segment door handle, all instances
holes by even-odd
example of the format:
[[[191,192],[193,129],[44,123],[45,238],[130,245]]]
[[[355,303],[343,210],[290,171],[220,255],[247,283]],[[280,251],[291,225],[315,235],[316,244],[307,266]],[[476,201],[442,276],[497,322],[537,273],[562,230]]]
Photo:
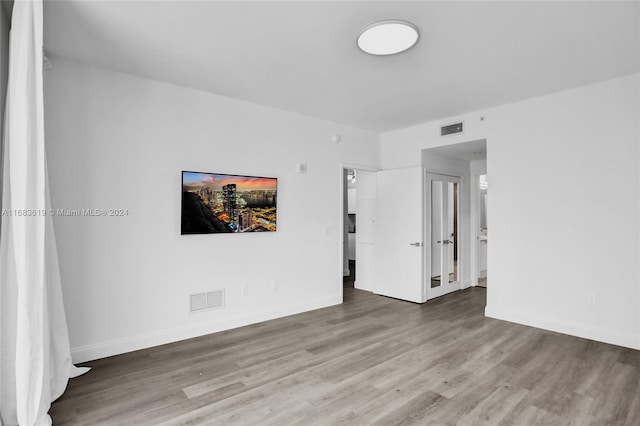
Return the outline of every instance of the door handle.
[[[438,243],[447,244],[452,243],[451,241],[447,240],[440,240],[436,242]]]
[[[419,247],[423,246],[423,243],[421,242],[416,242],[412,243],[409,243],[409,245],[417,247]]]

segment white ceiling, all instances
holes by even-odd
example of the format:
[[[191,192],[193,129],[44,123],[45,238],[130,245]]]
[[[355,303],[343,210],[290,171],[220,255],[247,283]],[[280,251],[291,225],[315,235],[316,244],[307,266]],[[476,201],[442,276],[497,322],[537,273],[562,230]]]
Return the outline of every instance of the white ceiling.
[[[330,120],[380,132],[387,131],[637,72],[640,68],[639,2],[550,2],[316,1],[262,1],[256,2],[234,1],[154,1],[128,2],[74,1],[45,1],[45,48],[48,56],[69,58],[77,61]],[[417,45],[407,52],[387,57],[373,57],[357,50],[356,37],[362,27],[382,19],[405,19],[416,24],[422,35]]]

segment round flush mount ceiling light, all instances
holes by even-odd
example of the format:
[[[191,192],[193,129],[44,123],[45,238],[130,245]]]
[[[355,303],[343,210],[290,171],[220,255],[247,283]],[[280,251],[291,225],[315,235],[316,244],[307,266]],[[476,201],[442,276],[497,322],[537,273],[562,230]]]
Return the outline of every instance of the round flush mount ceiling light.
[[[357,39],[358,47],[363,51],[369,54],[383,56],[396,54],[407,50],[417,43],[419,36],[417,27],[409,22],[400,20],[386,20],[373,23],[364,28],[360,33]]]

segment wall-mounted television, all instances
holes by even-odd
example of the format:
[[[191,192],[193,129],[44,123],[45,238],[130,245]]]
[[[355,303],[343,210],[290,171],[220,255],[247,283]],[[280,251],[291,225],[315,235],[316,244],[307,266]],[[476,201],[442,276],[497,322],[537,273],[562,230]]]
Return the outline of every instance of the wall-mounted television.
[[[234,175],[200,172],[182,171],[182,182],[181,234],[243,233],[250,232],[276,232],[277,178]]]

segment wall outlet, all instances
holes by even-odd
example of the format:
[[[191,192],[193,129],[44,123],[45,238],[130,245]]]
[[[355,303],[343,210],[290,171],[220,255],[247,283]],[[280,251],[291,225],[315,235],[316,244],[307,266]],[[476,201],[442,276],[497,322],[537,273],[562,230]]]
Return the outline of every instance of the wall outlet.
[[[587,304],[591,305],[595,305],[596,303],[596,295],[593,293],[588,293],[587,296]]]
[[[249,287],[246,283],[242,285],[242,293],[244,296],[248,296],[249,292]]]
[[[272,280],[271,283],[271,289],[273,293],[278,292],[278,281],[276,280]]]

